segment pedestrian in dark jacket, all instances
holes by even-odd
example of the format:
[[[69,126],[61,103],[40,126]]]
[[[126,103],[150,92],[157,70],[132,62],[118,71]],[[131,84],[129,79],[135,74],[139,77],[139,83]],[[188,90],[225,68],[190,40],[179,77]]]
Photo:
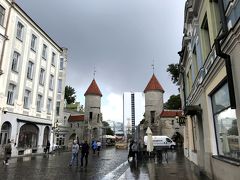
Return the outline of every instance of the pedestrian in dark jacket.
[[[133,146],[134,141],[131,141],[129,147],[128,160],[129,162],[129,158],[132,157],[133,157],[132,144]]]
[[[46,149],[45,154],[47,151],[49,155],[50,147],[50,141],[48,139]]]
[[[10,159],[12,151],[11,142],[9,138],[8,140],[8,142],[5,146],[4,151],[5,161],[4,159],[3,164],[8,165],[9,165],[8,160]]]
[[[133,154],[132,158],[133,156],[133,160],[136,160],[138,155],[138,143],[135,141],[134,141],[131,147],[132,151],[132,156]]]
[[[86,140],[82,145],[81,148],[82,148],[81,151],[81,167],[83,167],[83,160],[85,157],[85,167],[87,167],[88,161],[89,148],[90,148]]]

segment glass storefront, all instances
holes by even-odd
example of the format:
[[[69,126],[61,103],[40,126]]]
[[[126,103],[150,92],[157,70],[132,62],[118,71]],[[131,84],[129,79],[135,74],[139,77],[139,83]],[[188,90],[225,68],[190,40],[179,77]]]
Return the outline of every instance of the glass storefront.
[[[238,122],[235,109],[231,109],[230,106],[229,94],[228,87],[227,83],[226,83],[216,91],[212,96],[212,100],[214,119],[215,126],[218,151],[219,155],[227,157],[238,160],[240,160],[240,139],[238,127]]]
[[[18,147],[23,148],[32,148],[37,147],[38,138],[38,134],[39,132],[38,127],[32,124],[27,124],[23,125],[20,129],[20,130],[18,142]]]

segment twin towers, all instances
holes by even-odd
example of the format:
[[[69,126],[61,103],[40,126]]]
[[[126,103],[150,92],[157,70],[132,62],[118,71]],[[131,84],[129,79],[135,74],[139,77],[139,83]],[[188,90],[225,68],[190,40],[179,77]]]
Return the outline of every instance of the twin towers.
[[[93,140],[99,140],[101,135],[102,135],[103,130],[102,123],[101,104],[101,100],[102,94],[96,82],[95,78],[94,78],[91,83],[84,95],[85,97],[85,107],[84,120],[88,125],[86,126],[84,134],[88,141]],[[145,95],[145,121],[148,122],[149,126],[156,120],[158,115],[162,112],[163,108],[163,95],[164,91],[161,85],[157,79],[154,73],[153,74],[144,91]]]

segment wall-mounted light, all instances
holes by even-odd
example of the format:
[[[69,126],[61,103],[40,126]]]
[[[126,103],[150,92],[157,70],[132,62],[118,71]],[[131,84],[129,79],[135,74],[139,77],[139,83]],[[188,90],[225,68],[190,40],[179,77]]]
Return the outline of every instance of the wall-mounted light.
[[[175,119],[176,119],[178,124],[181,126],[185,126],[185,122],[186,118],[185,116],[180,116],[176,115]]]

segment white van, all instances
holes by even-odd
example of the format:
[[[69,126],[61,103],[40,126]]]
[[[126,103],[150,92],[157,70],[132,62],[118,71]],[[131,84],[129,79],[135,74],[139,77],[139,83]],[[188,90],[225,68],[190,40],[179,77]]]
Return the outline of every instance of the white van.
[[[153,145],[155,149],[162,147],[164,148],[165,147],[173,149],[175,148],[176,144],[172,139],[167,136],[152,136],[153,141]],[[146,136],[144,136],[144,144],[147,145],[147,143],[148,137]]]

